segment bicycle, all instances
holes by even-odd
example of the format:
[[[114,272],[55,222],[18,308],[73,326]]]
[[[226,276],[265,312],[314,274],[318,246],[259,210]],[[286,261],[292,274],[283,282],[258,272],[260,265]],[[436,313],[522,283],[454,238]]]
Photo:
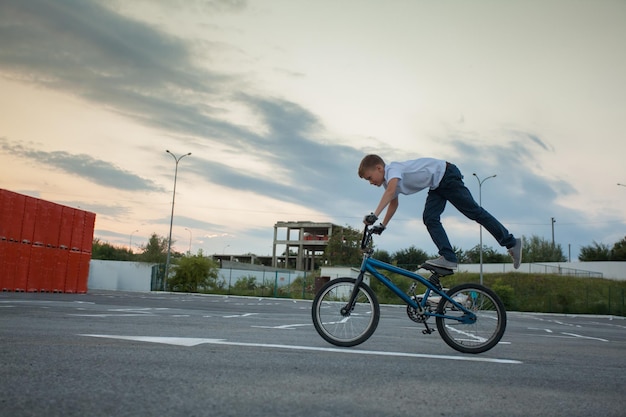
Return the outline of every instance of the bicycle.
[[[407,305],[407,315],[414,322],[424,324],[423,334],[432,334],[435,330],[428,323],[429,318],[434,317],[437,331],[446,344],[459,352],[475,354],[485,352],[497,345],[505,332],[506,324],[506,311],[502,302],[492,290],[480,284],[468,283],[460,284],[446,291],[440,284],[440,278],[454,274],[453,270],[422,264],[419,268],[429,270],[431,275],[428,279],[417,273],[381,261],[373,258],[372,237],[372,227],[365,226],[361,243],[363,258],[358,278],[345,277],[333,279],[324,285],[315,296],[312,306],[312,317],[315,328],[322,338],[335,346],[350,347],[361,344],[371,337],[378,325],[380,317],[380,307],[376,294],[364,280],[366,273],[375,278],[388,288]],[[380,270],[402,275],[414,280],[406,294]],[[420,283],[426,287],[424,294],[416,294],[415,290]]]

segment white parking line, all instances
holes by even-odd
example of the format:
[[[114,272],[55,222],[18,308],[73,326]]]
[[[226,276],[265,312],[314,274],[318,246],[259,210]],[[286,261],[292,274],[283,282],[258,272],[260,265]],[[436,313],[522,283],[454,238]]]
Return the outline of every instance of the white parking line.
[[[564,335],[571,336],[577,338],[587,339],[592,340],[596,340],[604,342],[609,342],[607,341],[609,340],[600,338],[584,336],[572,333],[570,333],[560,332]]]
[[[408,353],[404,352],[396,352],[361,350],[353,348],[341,348],[288,345],[257,343],[232,342],[222,339],[214,339],[192,338],[168,337],[132,336],[112,335],[83,334],[79,334],[79,336],[116,339],[166,344],[189,347],[204,344],[236,346],[246,347],[269,348],[336,353],[360,355],[380,356],[437,359],[463,361],[496,363],[505,364],[521,364],[522,362],[518,360],[490,358],[474,356],[463,356],[441,355]]]
[[[253,325],[250,327],[257,328],[273,329],[288,330],[295,330],[296,327],[311,326],[313,326],[312,322],[311,324],[293,324],[289,325],[271,326],[267,326]]]
[[[246,317],[260,314],[258,313],[246,313],[244,314],[231,315],[221,316],[224,318],[235,318]]]
[[[573,333],[565,332],[560,332],[560,334],[566,336],[564,337],[573,338],[578,338],[582,339],[595,340],[604,342],[608,342],[609,340],[601,338],[585,336]],[[526,329],[531,330],[544,331],[544,332],[552,334],[554,333],[554,331],[550,329],[545,329],[539,328],[529,327]],[[555,335],[553,336],[550,337],[562,337],[564,336]]]

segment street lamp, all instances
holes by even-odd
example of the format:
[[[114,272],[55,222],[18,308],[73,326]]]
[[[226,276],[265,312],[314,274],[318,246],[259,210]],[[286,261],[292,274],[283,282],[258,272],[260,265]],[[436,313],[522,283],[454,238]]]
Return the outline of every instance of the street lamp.
[[[618,186],[621,186],[626,187],[626,184],[617,183]]]
[[[480,241],[479,245],[480,245],[479,249],[480,265],[480,284],[483,285],[483,254],[482,231],[482,225],[480,225]],[[495,178],[496,174],[492,175],[481,180],[476,173],[472,173],[478,181],[479,187],[479,204],[482,208],[482,184],[487,180],[491,178]]]
[[[133,234],[139,231],[138,229],[131,232],[129,240],[129,249],[132,253],[133,252],[132,249],[132,240]]]
[[[191,256],[192,239],[192,233],[190,229],[186,228],[184,229],[188,231],[190,236],[189,241],[189,249],[188,251]]]
[[[165,151],[175,159],[175,170],[174,183],[172,203],[170,223],[168,245],[166,263],[164,279],[163,286],[163,290],[166,291],[166,284],[169,271],[170,262],[171,254],[171,248],[172,232],[174,211],[176,188],[177,174],[178,164],[180,160],[186,156],[191,155],[191,153],[188,153],[177,158],[175,155],[168,150]]]

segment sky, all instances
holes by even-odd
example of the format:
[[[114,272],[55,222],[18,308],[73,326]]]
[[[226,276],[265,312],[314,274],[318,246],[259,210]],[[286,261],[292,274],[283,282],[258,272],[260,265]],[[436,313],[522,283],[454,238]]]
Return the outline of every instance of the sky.
[[[176,163],[170,151],[179,159],[172,234],[173,250],[212,253],[271,255],[274,227],[277,221],[320,221],[361,229],[363,216],[374,210],[383,191],[357,176],[361,157],[374,152],[389,162],[432,156],[457,164],[475,198],[516,236],[552,238],[574,262],[583,246],[601,243],[611,246],[626,236],[626,186],[626,133],[626,2],[605,0],[456,1],[405,0],[0,0],[0,188],[95,212],[95,238],[138,251],[152,233],[168,237]],[[427,191],[400,197],[400,207],[376,246],[392,253],[413,246],[435,255],[436,249],[420,219]],[[479,243],[479,226],[448,206],[441,219],[454,246],[468,251]],[[482,243],[505,253],[486,231]]]

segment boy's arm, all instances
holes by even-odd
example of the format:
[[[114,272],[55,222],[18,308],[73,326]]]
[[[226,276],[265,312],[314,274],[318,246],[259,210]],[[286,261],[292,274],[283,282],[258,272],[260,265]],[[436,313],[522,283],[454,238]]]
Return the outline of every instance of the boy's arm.
[[[389,204],[383,220],[382,224],[386,227],[391,219],[395,213],[399,204],[398,199],[396,196],[393,200],[391,200]]]
[[[395,213],[399,204],[398,198],[396,194],[396,189],[398,181],[398,178],[393,178],[388,182],[387,187],[380,201],[378,206],[374,212],[374,214],[378,217],[385,207],[389,206],[387,210],[384,218],[383,223],[386,226]]]

